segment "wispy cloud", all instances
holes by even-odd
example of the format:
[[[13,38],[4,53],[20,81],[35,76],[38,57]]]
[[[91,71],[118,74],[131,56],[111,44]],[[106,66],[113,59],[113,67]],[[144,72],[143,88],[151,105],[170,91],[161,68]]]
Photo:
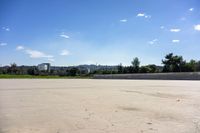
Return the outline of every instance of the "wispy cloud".
[[[172,43],[179,43],[181,41],[179,40],[172,40]]]
[[[56,60],[52,58],[48,58],[47,60],[53,62]]]
[[[198,25],[194,25],[194,30],[200,31],[200,24],[196,24]]]
[[[23,46],[18,46],[17,45],[16,50],[25,52],[25,53],[29,55],[30,58],[45,58],[49,61],[55,61],[54,58],[54,56],[47,54],[43,52],[37,50],[33,50],[28,48],[26,48]]]
[[[145,18],[150,19],[151,17],[151,15],[145,15]]]
[[[54,57],[51,55],[46,54],[40,51],[28,49],[25,50],[25,51],[29,56],[31,58],[48,58],[49,59]]]
[[[188,10],[192,12],[194,9],[195,8],[191,8]]]
[[[62,50],[60,54],[60,55],[65,56],[69,55],[71,53],[67,50]]]
[[[164,29],[165,27],[164,26],[160,26],[160,29]]]
[[[64,34],[60,34],[60,38],[61,37],[68,39],[71,38],[69,36]]]
[[[6,31],[10,31],[10,28],[6,27],[2,27],[2,29]]]
[[[154,40],[147,42],[150,44],[154,44],[158,42],[158,39],[152,39]]]
[[[120,22],[127,22],[129,20],[125,19],[121,19]]]
[[[169,30],[172,32],[180,32],[181,30],[182,29],[174,28]]]
[[[8,44],[6,43],[0,43],[0,46],[6,46]]]
[[[148,15],[144,13],[139,13],[138,12],[137,17],[143,17],[147,19],[150,19],[151,17],[151,15]]]
[[[22,46],[18,46],[17,45],[16,50],[23,50],[25,48]]]

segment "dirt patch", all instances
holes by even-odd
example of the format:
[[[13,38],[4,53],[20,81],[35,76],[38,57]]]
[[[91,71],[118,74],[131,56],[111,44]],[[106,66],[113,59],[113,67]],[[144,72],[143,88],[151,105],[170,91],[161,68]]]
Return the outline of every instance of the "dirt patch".
[[[172,113],[159,111],[158,110],[154,110],[146,108],[146,110],[144,107],[144,109],[136,107],[135,107],[119,106],[118,109],[120,109],[124,111],[138,112],[142,112],[141,113],[146,115],[148,118],[157,120],[162,121],[181,121],[185,118],[183,116],[181,117],[180,118],[179,114]]]
[[[134,107],[127,107],[119,106],[118,108],[122,110],[129,111],[143,111],[141,109]]]
[[[137,91],[123,90],[123,92],[133,93],[142,94],[144,95],[157,97],[162,98],[177,98],[175,99],[180,98],[184,98],[187,96],[183,95],[179,95],[166,93],[162,93],[158,92],[154,93],[146,93],[138,91]]]

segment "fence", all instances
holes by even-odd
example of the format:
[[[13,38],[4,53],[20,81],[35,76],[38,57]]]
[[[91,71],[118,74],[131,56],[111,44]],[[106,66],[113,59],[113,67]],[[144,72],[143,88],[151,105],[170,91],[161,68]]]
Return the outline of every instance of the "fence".
[[[156,73],[140,74],[112,74],[98,75],[94,75],[93,78],[96,79],[150,79],[154,80],[152,79],[161,80],[200,80],[200,72],[186,72],[182,73]]]

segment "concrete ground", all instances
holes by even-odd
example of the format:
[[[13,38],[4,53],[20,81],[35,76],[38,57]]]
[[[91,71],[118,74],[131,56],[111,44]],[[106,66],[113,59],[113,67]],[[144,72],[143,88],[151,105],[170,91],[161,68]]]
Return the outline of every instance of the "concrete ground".
[[[200,81],[184,81],[140,80],[105,80],[83,79],[0,79],[0,133],[200,133]]]

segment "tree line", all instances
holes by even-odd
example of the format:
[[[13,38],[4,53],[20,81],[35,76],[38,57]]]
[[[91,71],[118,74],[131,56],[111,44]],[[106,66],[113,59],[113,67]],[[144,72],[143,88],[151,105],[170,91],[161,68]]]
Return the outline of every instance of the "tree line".
[[[10,66],[2,67],[0,67],[0,74],[5,74],[22,75],[26,75],[45,76],[49,75],[56,76],[56,75],[61,76],[76,76],[85,75],[88,73],[83,70],[79,70],[78,68],[74,67],[67,68],[65,67],[60,67],[59,69],[55,70],[56,69],[51,69],[50,72],[44,71],[40,71],[37,66],[17,66],[17,64],[15,63],[11,63]]]
[[[193,60],[193,59],[188,62],[185,60],[184,60],[182,56],[175,55],[172,53],[168,53],[162,61],[163,66],[157,66],[154,64],[146,65],[144,66],[140,66],[140,62],[138,58],[136,56],[131,63],[133,65],[125,67],[123,66],[121,65],[123,64],[118,65],[118,73],[150,73],[167,72],[199,72],[200,70],[200,61],[197,61]]]
[[[10,74],[27,75],[25,74],[32,75],[48,75],[69,76],[86,76],[96,74],[116,74],[137,73],[150,73],[171,72],[199,72],[200,70],[200,61],[191,60],[188,62],[184,60],[182,56],[175,55],[172,53],[170,53],[166,55],[162,61],[163,66],[158,66],[154,64],[144,65],[145,66],[140,66],[140,62],[139,58],[135,57],[131,62],[131,66],[124,66],[120,63],[119,65],[111,67],[102,67],[100,70],[99,68],[92,71],[88,71],[88,68],[80,67],[59,67],[59,69],[51,69],[50,72],[43,71],[39,71],[37,67],[38,66],[17,66],[17,64],[13,63],[9,66],[5,67],[0,67],[0,74]]]

